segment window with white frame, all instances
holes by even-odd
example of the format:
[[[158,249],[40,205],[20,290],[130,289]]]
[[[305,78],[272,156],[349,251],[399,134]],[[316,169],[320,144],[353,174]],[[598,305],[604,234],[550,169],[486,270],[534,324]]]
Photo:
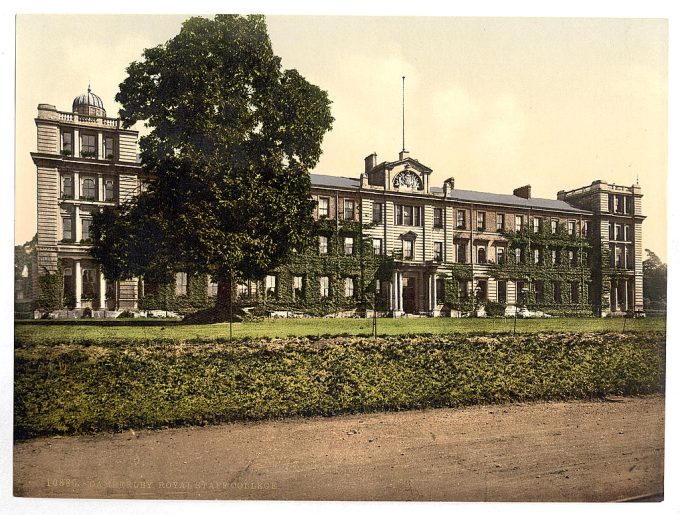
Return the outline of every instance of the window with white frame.
[[[106,159],[114,159],[114,138],[111,136],[104,136],[103,141],[103,154]]]
[[[456,227],[459,229],[465,229],[466,225],[465,220],[465,210],[458,210],[457,213],[457,222]]]
[[[177,272],[175,275],[175,295],[187,295],[187,272]]]
[[[328,217],[329,213],[329,198],[327,197],[319,197],[318,202],[318,214],[319,218],[324,217]]]
[[[618,241],[622,241],[623,237],[622,230],[622,226],[619,224],[614,224],[614,239]]]
[[[62,239],[66,241],[72,241],[74,237],[72,229],[72,219],[69,215],[68,217],[62,217]]]
[[[515,218],[515,231],[518,232],[522,230],[523,226],[523,216],[521,215],[516,215]]]
[[[623,230],[623,235],[624,241],[631,241],[631,235],[630,226],[628,225],[624,225]]]
[[[557,263],[558,251],[555,249],[551,249],[551,263],[552,265],[556,265]]]
[[[218,283],[212,277],[208,277],[208,284],[207,293],[208,297],[216,297],[218,292]]]
[[[108,202],[110,202],[114,201],[114,180],[112,179],[106,179],[104,182],[104,200]]]
[[[68,156],[72,155],[73,149],[73,133],[70,131],[63,131],[61,134],[61,150],[62,154]]]
[[[69,175],[64,175],[66,176],[62,176],[62,199],[73,199],[74,192],[73,189],[73,177]]]
[[[292,285],[293,289],[293,298],[297,300],[298,299],[302,298],[303,284],[303,277],[301,276],[294,276]]]
[[[80,198],[83,200],[96,200],[96,187],[95,180],[91,178],[83,178],[81,182],[81,191]]]
[[[87,241],[91,239],[90,229],[92,221],[90,218],[82,218],[81,221],[82,226],[82,230],[81,237],[82,235],[82,240]]]
[[[477,215],[477,231],[484,231],[486,230],[486,226],[485,222],[486,218],[486,213],[478,210]]]
[[[408,260],[412,260],[414,257],[414,242],[411,238],[407,238],[402,240],[402,253],[403,259]]]
[[[576,233],[576,222],[574,221],[568,221],[568,235],[575,235]]]
[[[344,281],[345,291],[345,297],[353,297],[354,295],[354,282],[353,278],[349,277],[346,277]]]
[[[414,226],[422,226],[421,207],[419,206],[401,205],[395,205],[395,221],[397,225]]]
[[[456,252],[457,254],[456,259],[458,263],[466,263],[467,261],[467,247],[466,243],[458,243],[456,246]]]
[[[505,215],[502,213],[497,213],[496,217],[496,221],[497,231],[502,231],[504,230],[505,222]]]
[[[568,257],[570,266],[574,267],[577,263],[577,255],[575,251],[573,250],[569,250],[568,253]]]
[[[81,145],[81,157],[96,157],[96,135],[92,134],[83,133],[80,135]]]
[[[515,262],[518,263],[522,263],[522,249],[518,247],[514,249],[515,258]]]
[[[504,264],[505,262],[505,248],[501,247],[496,247],[496,262],[499,264]]]
[[[444,220],[443,212],[443,208],[435,207],[433,210],[433,227],[436,228],[443,228],[443,218]]]
[[[443,242],[434,242],[433,247],[433,257],[434,261],[438,261],[438,262],[442,261],[443,257]]]
[[[537,264],[539,263],[540,259],[540,254],[539,249],[534,249],[533,252],[534,263]]]
[[[354,251],[354,241],[353,237],[344,237],[344,251],[345,255],[352,255]]]
[[[583,224],[583,235],[584,237],[588,237],[591,233],[591,222],[589,221],[585,221]]]
[[[346,199],[344,201],[344,220],[353,220],[354,218],[355,204],[354,200]]]
[[[383,204],[379,202],[375,201],[374,200],[373,207],[373,214],[372,219],[373,223],[377,223],[379,224],[383,222]]]
[[[534,233],[538,233],[540,230],[540,218],[534,217],[532,221],[533,227],[533,231]]]
[[[376,255],[381,255],[382,253],[382,239],[380,238],[374,238],[372,239],[372,243],[373,253]]]
[[[274,275],[267,275],[265,279],[265,289],[266,295],[276,295],[277,279],[275,275]]]
[[[558,220],[554,219],[552,219],[551,222],[551,232],[552,234],[556,234],[557,233],[558,225]]]
[[[320,296],[323,298],[327,298],[329,295],[329,277],[327,276],[322,276],[319,278],[320,286]]]
[[[322,254],[328,254],[328,237],[323,235],[321,235],[317,238],[319,238],[319,253]]]

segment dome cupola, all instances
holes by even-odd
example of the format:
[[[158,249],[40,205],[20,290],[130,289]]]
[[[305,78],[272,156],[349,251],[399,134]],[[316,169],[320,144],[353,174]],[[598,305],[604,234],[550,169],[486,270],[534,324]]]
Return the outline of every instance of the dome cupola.
[[[89,84],[88,83],[87,93],[82,94],[75,98],[72,105],[72,112],[84,115],[91,116],[106,117],[106,112],[104,108],[103,103],[100,97],[92,92]]]

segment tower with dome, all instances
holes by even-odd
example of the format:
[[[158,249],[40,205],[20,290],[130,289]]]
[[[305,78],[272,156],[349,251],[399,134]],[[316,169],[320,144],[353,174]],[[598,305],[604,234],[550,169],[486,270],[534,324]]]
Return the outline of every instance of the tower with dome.
[[[108,117],[103,100],[88,86],[87,91],[75,97],[70,111],[62,111],[50,104],[39,104],[35,121],[37,128],[37,148],[31,155],[37,169],[37,236],[38,282],[35,286],[38,298],[44,303],[64,306],[62,316],[80,316],[85,313],[104,317],[107,311],[136,308],[138,300],[137,280],[107,282],[98,264],[90,255],[90,228],[93,214],[107,206],[116,206],[140,191],[141,184],[139,178],[140,167],[137,157],[137,131],[123,128],[119,119]]]

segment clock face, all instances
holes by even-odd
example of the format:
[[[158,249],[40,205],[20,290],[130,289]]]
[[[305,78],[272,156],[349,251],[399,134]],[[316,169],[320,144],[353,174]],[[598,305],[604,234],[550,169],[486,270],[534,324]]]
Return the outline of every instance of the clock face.
[[[409,170],[405,170],[396,175],[393,181],[393,185],[395,188],[404,187],[414,189],[422,190],[423,186],[422,179],[415,173]]]

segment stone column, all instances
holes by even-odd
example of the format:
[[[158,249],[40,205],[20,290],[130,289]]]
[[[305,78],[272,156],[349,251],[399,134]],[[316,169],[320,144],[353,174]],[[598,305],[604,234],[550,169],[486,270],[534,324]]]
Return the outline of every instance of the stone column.
[[[103,201],[105,197],[104,196],[104,185],[103,176],[100,172],[98,175],[97,173],[97,200],[99,201]]]
[[[74,225],[75,223],[74,232],[74,242],[79,243],[82,238],[82,227],[80,215],[80,206],[76,204],[74,207]]]
[[[97,136],[97,158],[100,159],[105,159],[106,156],[104,155],[103,134],[101,131],[98,131]]]
[[[393,276],[391,287],[391,310],[394,312],[398,311],[398,303],[397,299],[398,289],[398,272],[394,271]]]
[[[612,308],[612,312],[614,312],[618,310],[618,281],[611,280],[611,284]]]
[[[73,144],[72,142],[73,151],[72,153],[73,157],[80,157],[80,137],[79,130],[78,128],[74,128],[73,135]]]
[[[79,172],[74,170],[73,175],[73,199],[78,200],[80,196],[80,189]]]
[[[74,259],[74,267],[73,271],[74,285],[75,308],[81,308],[82,283],[82,275],[81,264],[79,259]]]
[[[403,273],[399,272],[399,294],[398,298],[399,304],[399,309],[402,313],[404,311],[403,302]]]
[[[99,271],[99,309],[104,310],[106,309],[106,280],[102,271]]]

